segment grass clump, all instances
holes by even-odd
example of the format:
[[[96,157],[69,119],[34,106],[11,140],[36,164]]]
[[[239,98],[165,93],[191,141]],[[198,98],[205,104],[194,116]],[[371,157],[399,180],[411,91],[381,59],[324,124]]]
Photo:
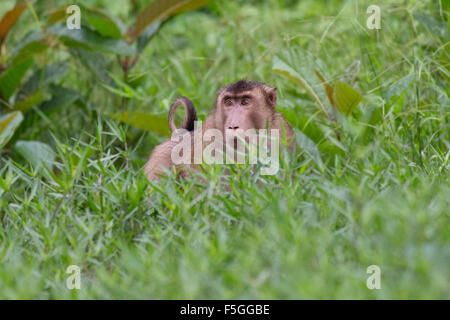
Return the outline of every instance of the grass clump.
[[[378,31],[365,29],[367,1],[272,1],[258,2],[213,2],[203,10],[183,14],[164,26],[154,43],[145,50],[138,66],[145,76],[140,86],[146,100],[128,99],[124,105],[121,98],[113,96],[73,59],[65,56],[70,68],[65,80],[86,96],[90,103],[45,116],[36,110],[16,139],[43,141],[52,147],[55,159],[51,168],[28,163],[15,148],[4,148],[0,161],[0,298],[73,299],[111,298],[164,299],[413,299],[448,299],[450,250],[449,91],[448,13],[433,1],[387,1],[382,7],[382,29]],[[279,174],[266,177],[237,166],[226,179],[228,186],[221,183],[223,169],[211,167],[201,173],[203,179],[176,180],[173,174],[149,186],[142,169],[152,148],[164,139],[157,134],[119,123],[107,115],[115,111],[147,111],[165,116],[173,98],[183,94],[195,101],[201,118],[206,115],[219,87],[241,78],[264,81],[278,88],[279,108],[301,137],[299,151],[282,161]],[[325,67],[329,81],[345,81],[365,97],[352,115],[329,122],[312,99],[300,86],[271,72],[273,56],[298,47],[308,51]],[[72,264],[81,267],[81,290],[66,289],[66,268]],[[377,264],[381,269],[381,290],[368,290],[366,267]],[[113,14],[122,11],[118,5],[103,6]],[[104,1],[95,1],[100,8]]]

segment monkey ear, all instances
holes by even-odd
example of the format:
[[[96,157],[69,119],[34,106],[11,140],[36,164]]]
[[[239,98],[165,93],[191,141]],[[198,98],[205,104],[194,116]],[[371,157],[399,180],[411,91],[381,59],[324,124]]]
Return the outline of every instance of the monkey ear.
[[[276,88],[266,87],[265,89],[266,99],[270,106],[275,107],[277,103],[277,97]]]

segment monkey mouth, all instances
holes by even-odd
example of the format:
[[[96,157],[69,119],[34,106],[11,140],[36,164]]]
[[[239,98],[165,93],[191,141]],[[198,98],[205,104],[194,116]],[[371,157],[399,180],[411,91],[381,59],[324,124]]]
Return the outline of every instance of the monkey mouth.
[[[231,143],[232,142],[242,140],[242,139],[244,136],[245,135],[241,132],[227,131],[225,133],[226,140]]]

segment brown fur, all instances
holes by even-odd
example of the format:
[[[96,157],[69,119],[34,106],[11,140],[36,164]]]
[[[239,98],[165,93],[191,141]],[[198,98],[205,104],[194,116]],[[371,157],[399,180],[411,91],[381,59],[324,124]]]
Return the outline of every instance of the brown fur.
[[[186,113],[184,121],[180,127],[189,131],[183,134],[195,135],[196,134],[204,134],[207,129],[219,129],[225,137],[226,130],[243,129],[278,129],[280,133],[284,130],[288,143],[290,149],[293,144],[293,132],[291,127],[280,113],[275,110],[276,102],[276,89],[270,87],[263,83],[241,80],[220,89],[216,97],[215,107],[211,112],[206,119],[203,124],[201,133],[193,129],[193,124],[196,119],[195,109],[191,101],[184,97],[177,99],[171,107],[169,114],[169,125],[172,132],[176,129],[173,120],[175,109],[181,104],[184,106]],[[164,172],[164,168],[169,169],[173,169],[174,165],[171,159],[171,152],[173,148],[177,143],[168,139],[156,147],[153,151],[144,169],[146,175],[149,180],[157,180]],[[188,176],[188,168],[196,168],[196,165],[184,165],[175,167],[180,175],[184,177]],[[249,104],[243,105],[244,101],[247,98]],[[232,102],[228,107],[226,104],[226,98],[228,103]],[[191,151],[195,147],[192,143]]]

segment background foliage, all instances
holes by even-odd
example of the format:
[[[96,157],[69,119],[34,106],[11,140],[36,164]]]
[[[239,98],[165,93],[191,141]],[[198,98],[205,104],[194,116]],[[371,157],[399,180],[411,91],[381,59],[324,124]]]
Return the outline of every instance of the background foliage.
[[[119,0],[72,1],[82,8],[82,31],[68,30],[65,26],[65,1],[1,1],[0,17],[13,10],[0,24],[0,298],[379,298],[450,298],[448,273],[450,257],[449,188],[449,1],[390,0],[381,2],[381,31],[366,29],[367,8],[373,1],[315,1],[311,0],[221,1],[169,1]],[[241,78],[265,82],[278,88],[278,108],[296,130],[300,152],[282,159],[280,174],[267,177],[233,166],[228,192],[220,182],[222,168],[210,167],[203,173],[209,183],[202,185],[196,177],[177,182],[172,175],[149,187],[141,170],[152,148],[168,136],[167,115],[170,103],[181,94],[192,99],[203,119],[211,108],[218,88]],[[74,264],[82,268],[82,290],[69,291],[65,285],[67,266]],[[382,290],[366,289],[366,268],[374,263],[382,269]]]

